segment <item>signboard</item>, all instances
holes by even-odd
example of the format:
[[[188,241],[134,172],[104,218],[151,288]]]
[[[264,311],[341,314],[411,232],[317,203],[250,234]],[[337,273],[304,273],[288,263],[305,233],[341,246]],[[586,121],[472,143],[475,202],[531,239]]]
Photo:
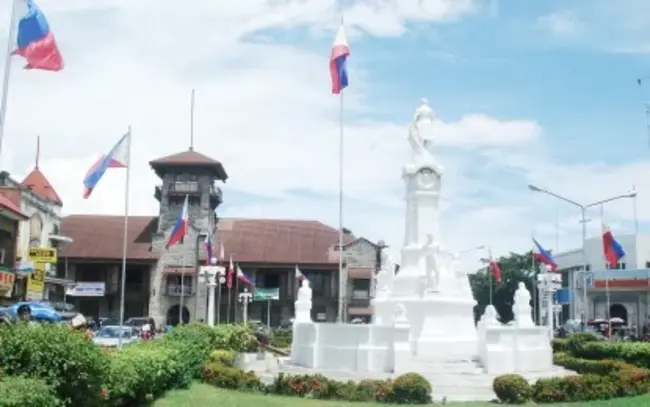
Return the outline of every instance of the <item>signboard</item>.
[[[15,274],[7,271],[0,271],[0,296],[7,298],[11,297],[15,280]]]
[[[557,303],[557,304],[564,305],[569,304],[571,303],[572,291],[566,288],[563,288],[558,290],[555,293],[555,299]]]
[[[33,272],[28,276],[26,290],[26,300],[31,301],[39,301],[43,299],[43,295],[45,286],[45,263],[36,263]]]
[[[28,257],[31,262],[40,263],[57,263],[57,250],[53,248],[30,248],[28,252]]]
[[[105,282],[77,282],[66,290],[66,296],[87,297],[103,297],[105,294]]]
[[[254,293],[254,301],[264,301],[279,300],[279,288],[255,288]]]

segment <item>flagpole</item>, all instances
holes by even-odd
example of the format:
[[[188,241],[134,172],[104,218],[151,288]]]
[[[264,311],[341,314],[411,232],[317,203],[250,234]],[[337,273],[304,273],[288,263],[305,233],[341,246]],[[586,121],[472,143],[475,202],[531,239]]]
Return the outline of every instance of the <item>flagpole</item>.
[[[344,170],[344,93],[343,88],[339,95],[339,169],[339,205],[338,209],[339,213],[339,260],[338,264],[339,272],[339,305],[338,303],[339,312],[338,319],[342,324],[345,320],[344,299],[347,286],[347,281],[344,277],[343,262],[343,198]],[[341,27],[344,23],[343,15],[341,12]]]
[[[606,305],[606,314],[608,330],[608,339],[611,340],[611,317],[610,312],[611,302],[609,284],[609,276],[608,267],[606,267],[605,276]],[[604,225],[604,207],[601,203],[600,207],[601,227],[605,226]],[[605,265],[609,266],[607,259],[605,257]]]
[[[130,180],[131,156],[131,139],[132,135],[131,130],[131,126],[128,127],[127,148],[126,176],[125,185],[124,218],[123,242],[122,253],[121,287],[120,288],[120,327],[124,325],[125,303],[126,268],[127,261],[128,239],[129,202]],[[119,335],[118,344],[118,348],[122,349],[122,335]]]
[[[16,28],[16,0],[11,0],[11,7],[7,47],[3,76],[2,91],[0,103],[0,156],[1,158],[4,133],[7,105],[9,85],[12,58],[13,46]]]
[[[535,318],[535,322],[539,325],[539,299],[538,297],[539,293],[537,287],[537,276],[535,270],[535,264],[534,247],[531,251],[531,270],[533,294],[533,313]]]
[[[232,290],[232,279],[234,271],[230,269],[230,265],[232,264],[232,259],[231,257],[231,261],[229,264],[229,268],[227,276],[228,300],[226,321],[229,325],[230,321],[231,308]],[[230,283],[229,285],[228,283],[229,281]]]
[[[181,290],[179,304],[179,325],[183,325],[184,321],[183,320],[184,294],[184,290],[185,286],[184,282],[185,272],[184,267],[185,269],[185,256],[181,254],[181,286],[180,284]],[[184,242],[181,243],[184,244]]]
[[[239,268],[239,264],[237,264],[235,270],[235,290],[236,294],[234,304],[234,315],[233,319],[234,323],[238,323],[238,311],[239,283],[239,273],[238,275]]]

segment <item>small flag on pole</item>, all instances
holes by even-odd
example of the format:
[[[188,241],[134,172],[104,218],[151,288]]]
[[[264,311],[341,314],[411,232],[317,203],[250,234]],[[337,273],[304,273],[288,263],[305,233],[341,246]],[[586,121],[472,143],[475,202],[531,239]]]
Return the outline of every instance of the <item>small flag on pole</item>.
[[[607,226],[603,225],[602,242],[603,240],[603,251],[607,264],[611,268],[615,268],[618,264],[618,263],[626,254],[622,246],[614,237],[611,231]]]
[[[533,254],[534,258],[541,263],[549,267],[550,267],[551,271],[557,271],[558,266],[551,254],[548,250],[544,249],[541,245],[537,240],[533,238],[534,247]]]
[[[232,289],[233,285],[233,278],[235,271],[232,259],[232,256],[230,256],[230,261],[228,270],[227,275],[227,279],[226,284],[228,289]]]
[[[302,282],[303,280],[307,280],[306,276],[301,272],[297,265],[295,267],[295,277],[298,282]]]
[[[244,273],[238,265],[237,268],[237,276],[238,280],[245,284],[249,286],[254,286],[255,282],[253,278]]]
[[[49,71],[58,71],[62,70],[64,65],[62,56],[58,48],[56,41],[45,16],[33,0],[22,0],[22,1],[10,0],[25,8],[19,21],[18,26],[16,42],[17,48],[12,54],[23,56],[27,62],[25,69],[33,69]]]
[[[347,59],[350,54],[350,50],[348,44],[346,34],[342,24],[337,33],[332,49],[329,63],[329,67],[332,85],[332,94],[338,95],[348,86]]]
[[[212,258],[214,254],[214,246],[212,233],[208,233],[205,238],[204,245],[206,250],[207,256],[207,264],[211,264]]]
[[[167,249],[178,243],[182,243],[184,239],[187,234],[189,225],[188,216],[188,196],[186,195],[184,203],[182,208],[175,223],[169,238],[166,248]]]
[[[107,155],[104,155],[97,160],[89,170],[86,175],[83,182],[84,188],[83,198],[85,199],[89,198],[92,193],[108,168],[124,168],[128,167],[128,154],[129,156],[128,148],[130,132],[122,137],[114,146]]]

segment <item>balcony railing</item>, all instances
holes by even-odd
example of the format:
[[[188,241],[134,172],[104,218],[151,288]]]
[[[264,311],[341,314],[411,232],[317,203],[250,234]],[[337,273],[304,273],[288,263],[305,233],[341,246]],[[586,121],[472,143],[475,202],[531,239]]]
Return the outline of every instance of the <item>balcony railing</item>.
[[[370,298],[370,294],[368,290],[352,290],[352,291],[349,296],[350,301],[351,300],[362,301],[368,301]]]
[[[192,285],[185,285],[183,286],[175,284],[167,284],[166,294],[170,296],[180,296],[182,295],[187,296],[194,295],[194,291]]]

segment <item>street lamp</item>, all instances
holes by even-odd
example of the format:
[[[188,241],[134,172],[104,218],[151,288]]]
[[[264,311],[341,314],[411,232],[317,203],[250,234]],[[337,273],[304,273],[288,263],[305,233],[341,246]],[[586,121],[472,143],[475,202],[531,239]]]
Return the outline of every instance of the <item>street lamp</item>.
[[[238,298],[240,303],[242,303],[243,307],[243,323],[247,325],[248,313],[248,304],[252,303],[253,299],[253,293],[249,292],[247,287],[245,287],[243,292],[238,294]]]
[[[582,301],[581,320],[586,324],[586,309],[588,301],[587,294],[587,263],[585,246],[586,242],[586,210],[589,208],[605,204],[606,203],[622,199],[636,199],[637,195],[636,189],[628,193],[615,196],[588,204],[582,204],[568,198],[528,183],[528,189],[532,191],[545,194],[567,203],[580,209],[581,213],[582,233],[582,247],[581,254],[583,271],[582,272]]]

